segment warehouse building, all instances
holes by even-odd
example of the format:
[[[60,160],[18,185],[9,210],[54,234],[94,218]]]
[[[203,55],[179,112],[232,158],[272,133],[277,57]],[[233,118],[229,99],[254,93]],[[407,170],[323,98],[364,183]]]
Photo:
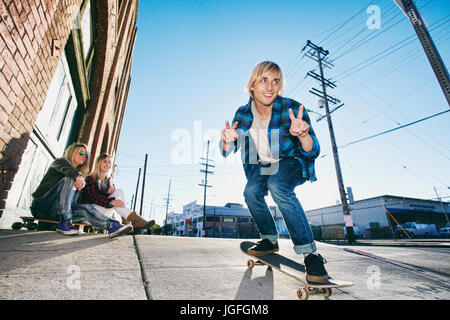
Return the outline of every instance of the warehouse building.
[[[449,203],[438,201],[403,197],[387,195],[382,196],[356,201],[350,204],[350,211],[354,225],[355,234],[359,237],[374,239],[389,238],[395,238],[399,235],[395,231],[398,224],[404,224],[410,222],[414,222],[422,224],[435,225],[436,231],[448,223],[450,215],[450,210]],[[341,205],[331,206],[307,211],[306,213],[313,230],[314,235],[316,240],[345,239],[344,217]]]

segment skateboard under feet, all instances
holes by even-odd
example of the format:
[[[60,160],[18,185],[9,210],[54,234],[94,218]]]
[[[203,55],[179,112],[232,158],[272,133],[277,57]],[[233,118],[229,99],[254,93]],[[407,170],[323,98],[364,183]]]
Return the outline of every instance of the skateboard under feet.
[[[267,266],[267,268],[274,269],[296,280],[300,285],[297,290],[297,297],[301,300],[307,300],[310,295],[321,295],[327,298],[332,295],[332,288],[348,287],[353,286],[352,282],[331,279],[326,283],[311,283],[301,279],[305,273],[305,267],[297,262],[276,253],[272,253],[265,256],[253,256],[248,253],[248,249],[257,244],[249,241],[245,241],[241,243],[240,247],[243,253],[253,258],[247,261],[247,267],[251,269],[257,266]]]

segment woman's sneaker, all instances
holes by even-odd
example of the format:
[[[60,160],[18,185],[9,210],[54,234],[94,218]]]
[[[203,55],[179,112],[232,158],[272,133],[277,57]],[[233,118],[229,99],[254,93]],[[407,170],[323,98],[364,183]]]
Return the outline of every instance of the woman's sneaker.
[[[56,228],[56,232],[66,235],[78,235],[79,233],[78,229],[75,229],[71,222],[67,221],[65,221],[59,223]]]
[[[327,262],[320,254],[311,253],[305,257],[304,261],[306,269],[306,278],[307,282],[324,283],[328,282],[329,277],[323,265]]]
[[[264,240],[259,241],[256,245],[248,249],[248,254],[256,256],[264,256],[269,254],[275,252],[279,251],[278,241],[274,245],[270,240],[266,239],[262,239]]]
[[[109,237],[112,238],[116,237],[123,234],[126,234],[132,231],[133,229],[132,225],[131,224],[125,225],[120,224],[119,222],[115,221],[110,226],[108,230]]]

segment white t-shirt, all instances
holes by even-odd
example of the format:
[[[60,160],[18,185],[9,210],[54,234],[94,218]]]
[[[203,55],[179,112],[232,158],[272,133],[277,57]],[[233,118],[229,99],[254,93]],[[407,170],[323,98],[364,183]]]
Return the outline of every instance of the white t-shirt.
[[[251,109],[254,117],[252,125],[249,132],[255,144],[257,152],[258,152],[259,160],[264,163],[274,163],[279,161],[281,159],[275,159],[272,154],[270,148],[268,137],[268,128],[270,120],[270,116],[267,120],[261,120],[253,101],[252,100]]]

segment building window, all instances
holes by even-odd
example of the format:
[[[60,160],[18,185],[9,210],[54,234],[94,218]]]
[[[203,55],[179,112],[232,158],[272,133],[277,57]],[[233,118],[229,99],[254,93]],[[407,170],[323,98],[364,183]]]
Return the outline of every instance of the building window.
[[[59,61],[58,66],[50,83],[48,91],[41,110],[38,116],[35,129],[38,135],[44,139],[52,153],[54,157],[58,157],[63,154],[71,128],[73,118],[78,101],[74,98],[75,93],[64,53]]]
[[[216,216],[207,216],[206,218],[206,222],[220,222],[220,217]]]
[[[234,218],[232,217],[223,217],[222,220],[222,222],[229,222],[233,223],[234,222]]]
[[[83,16],[82,16],[80,24],[81,24],[81,36],[83,51],[83,53],[85,61],[88,61],[88,58],[90,50],[92,46],[93,40],[92,18],[91,11],[91,5],[90,1],[88,1],[84,10]]]
[[[80,107],[87,108],[90,100],[90,89],[89,85],[94,65],[95,45],[95,23],[96,19],[95,0],[85,0],[81,6],[79,15],[77,16],[78,22],[75,23],[66,45],[65,51],[74,85],[77,100]]]

